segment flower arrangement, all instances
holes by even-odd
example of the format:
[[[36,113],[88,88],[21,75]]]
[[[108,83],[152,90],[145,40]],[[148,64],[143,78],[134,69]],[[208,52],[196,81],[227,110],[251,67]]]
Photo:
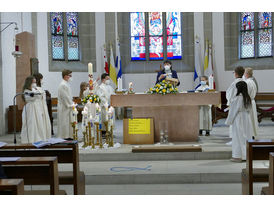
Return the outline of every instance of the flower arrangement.
[[[161,95],[169,94],[173,94],[178,93],[178,89],[173,86],[172,84],[168,83],[164,80],[158,83],[153,87],[150,88],[147,92],[147,93],[152,94],[163,94]]]
[[[84,98],[82,99],[82,103],[85,104],[89,101],[92,103],[100,103],[101,101],[99,97],[100,96],[93,94],[95,95],[88,95]]]

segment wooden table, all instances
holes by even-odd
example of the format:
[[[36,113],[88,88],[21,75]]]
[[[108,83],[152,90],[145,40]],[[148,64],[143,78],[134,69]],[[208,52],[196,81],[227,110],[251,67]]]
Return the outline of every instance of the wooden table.
[[[5,193],[15,195],[24,195],[24,180],[22,179],[0,179],[0,191],[2,191],[3,191],[5,195]],[[11,193],[6,193],[9,192]],[[0,193],[1,195],[1,192]]]
[[[162,95],[158,94],[138,94],[116,95],[111,95],[111,105],[115,107],[132,107],[132,118],[139,118],[150,117],[154,119],[154,132],[155,136],[154,138],[155,142],[160,142],[160,129],[163,125],[167,124],[169,142],[181,142],[192,141],[194,142],[198,140],[199,124],[199,106],[202,105],[210,105],[208,104],[216,105],[220,104],[221,96],[219,92],[210,92],[206,93],[183,93]]]
[[[50,194],[53,195],[57,195],[59,191],[59,181],[58,172],[57,157],[21,157],[19,160],[15,161],[9,161],[1,162],[6,175],[9,178],[20,178],[24,179],[24,183],[27,184],[34,185],[38,183],[41,184],[49,184],[50,186]]]

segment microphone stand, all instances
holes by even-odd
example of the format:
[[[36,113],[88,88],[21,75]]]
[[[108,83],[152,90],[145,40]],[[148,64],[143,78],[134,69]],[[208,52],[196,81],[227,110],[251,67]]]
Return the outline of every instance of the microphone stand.
[[[24,95],[26,93],[18,93],[14,96],[13,101],[13,120],[14,134],[14,144],[16,144],[17,143],[16,138],[16,110],[15,103],[16,97],[20,95]]]

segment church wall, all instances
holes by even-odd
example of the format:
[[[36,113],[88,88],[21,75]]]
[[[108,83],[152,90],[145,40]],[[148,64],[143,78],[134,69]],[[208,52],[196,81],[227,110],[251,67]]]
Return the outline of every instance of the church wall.
[[[57,97],[58,93],[58,86],[62,80],[62,76],[61,72],[55,72],[49,71],[49,67],[48,42],[48,34],[47,17],[47,13],[38,13],[37,16],[37,24],[38,31],[37,36],[38,51],[39,69],[40,73],[42,73],[44,77],[44,88],[48,90],[51,93],[52,97]],[[73,96],[77,96],[79,95],[80,87],[80,83],[83,81],[88,81],[88,77],[87,72],[73,72],[72,77],[73,75],[73,82],[71,83],[72,93]],[[96,25],[96,29],[102,31],[100,32],[104,32],[104,30],[99,26],[98,28]],[[98,74],[99,73],[95,72],[93,77],[97,78]],[[96,35],[96,41],[97,43],[97,38],[98,36],[101,40],[101,36]],[[98,47],[101,45],[97,45],[97,51],[99,49]],[[93,65],[95,66],[100,70],[97,65]],[[96,55],[97,58],[99,58],[99,55]]]
[[[3,88],[2,86],[3,94],[3,104],[2,106],[5,120],[3,126],[7,132],[7,110],[9,106],[13,104],[13,98],[16,93],[16,66],[15,59],[11,53],[15,50],[14,43],[15,32],[14,30],[15,26],[11,24],[6,30],[1,33],[1,37],[2,59],[2,74]],[[17,13],[13,12],[1,12],[1,22],[16,22],[19,28],[18,33],[25,31],[32,32],[31,16],[30,13],[18,12]],[[3,28],[8,25],[1,25]]]

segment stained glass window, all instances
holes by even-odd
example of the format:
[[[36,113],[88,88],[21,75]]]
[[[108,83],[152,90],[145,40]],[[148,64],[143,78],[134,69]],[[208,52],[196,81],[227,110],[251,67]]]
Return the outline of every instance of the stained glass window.
[[[145,48],[145,16],[144,12],[132,12],[131,14],[130,12],[131,31],[131,60],[144,60],[146,59]]]
[[[272,17],[271,12],[259,12],[258,15],[259,27],[258,38],[258,55],[259,57],[263,57],[272,56]]]
[[[268,57],[272,55],[272,16],[271,12],[261,12],[257,13],[251,12],[242,12],[240,20],[240,30],[241,28],[240,35],[240,58]],[[255,19],[257,19],[256,21],[255,23]]]
[[[130,29],[131,37],[131,60],[146,60],[147,57],[150,60],[163,60],[164,58],[171,59],[182,59],[182,43],[181,12],[150,12],[146,13],[142,12],[131,12],[130,15],[130,21],[131,25]],[[148,22],[146,27],[145,22]]]
[[[78,16],[77,12],[68,12],[66,13],[67,31],[67,36],[68,56],[68,60],[79,60],[79,47],[78,28]]]
[[[149,56],[150,60],[162,60],[163,58],[163,27],[162,16],[162,12],[149,12]]]
[[[64,39],[63,20],[63,14],[60,12],[53,12],[50,14],[51,22],[51,31],[52,53],[52,58],[55,60],[63,60],[64,58]]]
[[[77,12],[69,12],[65,13],[59,12],[51,12],[50,14],[51,26],[51,30],[52,52],[52,56],[53,60],[79,60],[79,32],[78,25],[79,21]],[[66,53],[65,52],[65,48],[67,48]]]
[[[255,56],[255,52],[254,48],[255,44],[254,37],[254,13],[252,12],[242,12],[241,15],[241,58],[250,58]]]
[[[166,23],[167,43],[167,59],[180,59],[182,58],[182,54],[181,35],[181,19],[180,12],[167,12],[166,15]]]

